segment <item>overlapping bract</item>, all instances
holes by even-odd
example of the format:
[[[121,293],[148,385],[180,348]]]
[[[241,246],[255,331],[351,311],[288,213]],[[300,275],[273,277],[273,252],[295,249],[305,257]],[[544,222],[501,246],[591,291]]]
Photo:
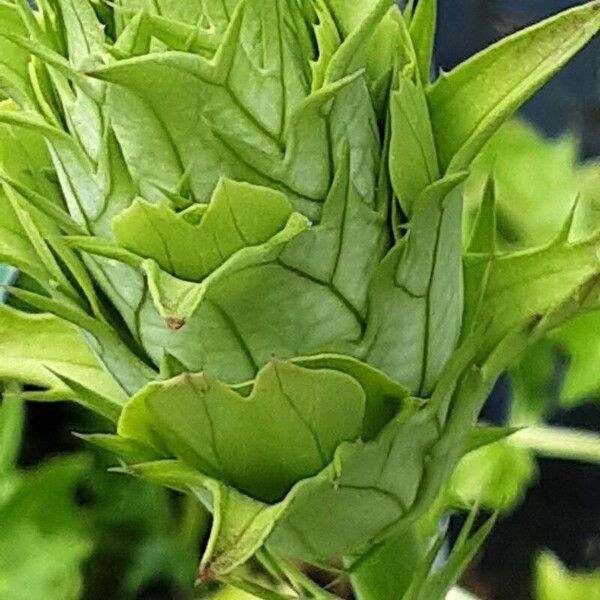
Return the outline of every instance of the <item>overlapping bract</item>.
[[[430,67],[434,3],[421,0],[411,21],[387,0],[364,0],[350,10],[345,2],[266,0],[217,0],[130,2],[102,8],[81,0],[44,0],[34,14],[20,1],[0,6],[0,40],[14,59],[0,74],[7,100],[2,101],[0,257],[22,271],[22,286],[11,291],[14,301],[45,317],[5,307],[0,312],[0,375],[43,388],[25,393],[37,399],[74,398],[118,422],[117,434],[90,438],[131,461],[130,472],[196,494],[215,513],[214,532],[204,557],[204,570],[218,577],[241,565],[265,542],[279,552],[310,561],[362,553],[365,548],[414,523],[429,505],[459,457],[483,399],[505,364],[535,335],[577,311],[599,276],[597,235],[570,246],[564,234],[548,247],[516,255],[499,255],[494,245],[493,197],[484,202],[468,256],[463,258],[461,185],[470,162],[500,123],[597,32],[600,25],[599,2],[590,3],[507,40],[430,85],[425,79]],[[517,88],[502,66],[519,59]]]

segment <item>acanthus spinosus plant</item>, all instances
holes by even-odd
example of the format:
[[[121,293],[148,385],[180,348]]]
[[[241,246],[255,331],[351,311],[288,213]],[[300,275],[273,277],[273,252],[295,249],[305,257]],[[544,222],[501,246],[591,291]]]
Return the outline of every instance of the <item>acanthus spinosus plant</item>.
[[[463,248],[461,185],[480,149],[504,121],[600,29],[600,2],[593,0],[507,38],[430,83],[437,3],[421,0],[402,11],[389,0],[124,0],[107,4],[85,0],[40,0],[34,12],[24,0],[0,3],[0,126],[0,258],[20,271],[19,285],[9,289],[12,305],[0,309],[0,377],[24,384],[23,397],[34,400],[75,400],[109,419],[113,432],[88,436],[89,441],[113,451],[131,474],[195,495],[213,514],[213,528],[201,561],[200,581],[227,581],[265,598],[334,598],[297,568],[298,561],[349,572],[357,598],[442,599],[492,524],[462,537],[443,568],[430,570],[439,545],[426,540],[419,525],[463,454],[503,434],[474,424],[495,379],[530,343],[581,310],[598,305],[600,233],[572,242],[569,221],[551,245],[512,254],[496,249],[493,183],[489,185],[467,248]],[[400,561],[404,567],[388,582],[380,573]],[[268,569],[260,577],[249,567],[256,557]]]

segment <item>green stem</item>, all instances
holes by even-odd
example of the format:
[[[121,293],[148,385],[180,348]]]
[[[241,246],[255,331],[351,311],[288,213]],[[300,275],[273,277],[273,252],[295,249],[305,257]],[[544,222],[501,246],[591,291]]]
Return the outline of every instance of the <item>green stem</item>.
[[[2,399],[0,402],[0,474],[11,472],[15,467],[18,457],[20,448],[23,429],[25,412],[23,400],[18,395],[19,388],[14,384],[7,384],[5,391],[0,395]]]
[[[326,591],[306,575],[292,563],[286,561],[274,555],[269,554],[272,561],[293,585],[297,589],[302,589],[311,595],[314,600],[339,600],[338,596],[336,596]]]
[[[262,600],[294,600],[289,596],[283,595],[268,588],[251,581],[231,576],[223,577],[223,582],[232,587],[252,595]]]
[[[543,457],[594,463],[600,463],[600,434],[581,430],[543,425],[531,427],[518,431],[508,438],[511,444],[530,450]]]

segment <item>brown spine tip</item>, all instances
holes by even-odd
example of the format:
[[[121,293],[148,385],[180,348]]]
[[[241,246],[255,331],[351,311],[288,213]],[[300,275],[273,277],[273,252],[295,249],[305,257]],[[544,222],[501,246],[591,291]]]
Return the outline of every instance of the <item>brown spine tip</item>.
[[[215,581],[214,576],[208,567],[204,566],[200,568],[196,582],[196,585],[204,585]]]
[[[165,322],[168,328],[173,331],[177,331],[181,329],[185,326],[186,322],[186,320],[181,318],[174,318],[168,317]]]

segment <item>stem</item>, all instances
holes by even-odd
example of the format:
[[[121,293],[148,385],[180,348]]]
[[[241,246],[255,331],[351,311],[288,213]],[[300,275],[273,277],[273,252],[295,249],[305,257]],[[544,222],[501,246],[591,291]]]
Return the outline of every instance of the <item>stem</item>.
[[[270,558],[278,568],[297,589],[302,589],[311,595],[314,600],[339,600],[339,597],[328,592],[321,587],[306,575],[292,563],[290,563],[274,555],[270,554]]]
[[[0,389],[0,474],[5,474],[14,470],[16,465],[20,449],[25,415],[24,402],[18,395],[19,387],[15,384],[7,384],[6,389],[3,394]]]
[[[222,581],[231,587],[248,593],[262,600],[294,600],[289,596],[280,594],[270,589],[248,580],[230,576],[224,577]]]
[[[530,450],[543,457],[594,463],[600,464],[600,435],[592,432],[568,428],[549,426],[544,425],[531,427],[518,431],[508,438],[510,442],[516,446]]]

